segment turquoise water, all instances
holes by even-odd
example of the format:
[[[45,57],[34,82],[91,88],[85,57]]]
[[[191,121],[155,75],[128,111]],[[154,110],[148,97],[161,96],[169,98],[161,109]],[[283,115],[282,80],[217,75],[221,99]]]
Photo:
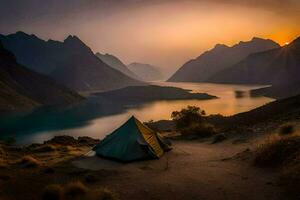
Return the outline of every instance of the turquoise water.
[[[38,143],[51,138],[57,135],[70,135],[75,137],[82,136],[88,136],[96,138],[102,138],[117,128],[131,116],[134,115],[142,121],[169,119],[172,111],[179,110],[189,105],[198,106],[205,110],[207,114],[220,114],[228,116],[238,113],[247,111],[263,105],[274,100],[266,97],[251,97],[249,91],[263,86],[232,85],[199,83],[177,83],[155,82],[151,84],[166,86],[173,86],[191,90],[191,92],[203,92],[220,97],[218,99],[206,100],[186,100],[164,101],[158,101],[137,105],[128,106],[120,110],[116,109],[117,105],[108,104],[103,106],[106,114],[87,121],[73,128],[60,128],[60,130],[39,130],[24,134],[18,134],[18,142],[24,144],[36,142]],[[115,110],[112,112],[108,112],[111,110]]]

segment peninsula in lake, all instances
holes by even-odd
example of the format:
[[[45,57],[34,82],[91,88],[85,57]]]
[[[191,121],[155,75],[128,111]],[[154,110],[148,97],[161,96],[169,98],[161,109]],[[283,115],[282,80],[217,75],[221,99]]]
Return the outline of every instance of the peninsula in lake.
[[[116,102],[131,103],[143,103],[152,101],[165,100],[189,100],[187,99],[205,100],[214,99],[218,97],[204,93],[190,93],[190,91],[179,88],[173,87],[166,87],[151,85],[147,86],[132,86],[117,90],[110,91],[99,93],[95,93],[94,95],[105,99],[111,101]]]

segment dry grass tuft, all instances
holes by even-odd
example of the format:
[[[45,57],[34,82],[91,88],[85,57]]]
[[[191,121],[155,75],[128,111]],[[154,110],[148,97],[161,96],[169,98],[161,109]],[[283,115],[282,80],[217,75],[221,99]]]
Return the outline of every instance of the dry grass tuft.
[[[25,156],[17,163],[23,168],[33,168],[41,166],[43,164],[40,161],[35,158],[31,156]]]
[[[294,125],[289,124],[282,126],[279,130],[278,135],[269,138],[265,143],[261,145],[256,153],[254,161],[256,165],[263,167],[279,167],[281,175],[279,182],[284,190],[284,195],[285,199],[299,199],[300,195],[300,189],[296,186],[300,185],[300,136],[294,133]]]
[[[106,188],[96,189],[90,189],[80,182],[76,181],[77,182],[73,182],[69,183],[63,187],[59,185],[55,185],[57,184],[47,186],[44,190],[42,197],[43,200],[118,200],[119,196],[115,193],[111,191]]]
[[[286,137],[275,137],[271,138],[261,145],[256,153],[256,156],[254,161],[256,165],[264,167],[272,167],[285,166],[296,159],[300,152],[300,136],[288,136]]]
[[[61,146],[57,149],[60,151],[65,153],[69,153],[75,150],[76,149],[71,146],[67,145],[65,146]]]
[[[72,182],[66,185],[64,189],[64,199],[69,200],[78,199],[82,199],[88,194],[89,190],[86,186],[81,183],[82,182],[76,181],[78,182]]]
[[[53,152],[56,151],[56,147],[53,145],[52,145],[46,144],[48,145],[43,145],[33,150],[34,152],[39,153]]]
[[[118,194],[117,194],[106,188],[102,188],[104,189],[99,189],[95,191],[94,190],[91,194],[91,198],[89,199],[94,200],[118,200],[119,198]]]
[[[2,147],[0,145],[0,156],[3,156],[5,153]]]
[[[8,163],[6,162],[4,162],[6,161],[0,158],[0,169],[3,168],[8,168]]]
[[[44,190],[42,196],[42,200],[62,200],[63,189],[60,185],[54,184],[52,185],[48,185]]]

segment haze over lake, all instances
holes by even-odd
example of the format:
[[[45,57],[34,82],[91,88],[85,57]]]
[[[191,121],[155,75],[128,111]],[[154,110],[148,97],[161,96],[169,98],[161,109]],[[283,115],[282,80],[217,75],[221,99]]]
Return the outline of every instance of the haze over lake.
[[[116,114],[108,115],[91,120],[86,125],[72,129],[67,129],[56,131],[49,131],[37,132],[33,134],[29,134],[18,136],[18,142],[24,144],[35,142],[42,142],[51,138],[57,135],[70,135],[75,137],[82,136],[88,136],[101,139],[125,122],[131,115],[134,115],[142,121],[169,119],[172,112],[183,108],[188,105],[192,105],[200,107],[205,110],[208,115],[213,114],[221,114],[227,116],[233,115],[241,112],[245,112],[273,101],[274,99],[263,97],[251,97],[249,91],[253,89],[264,87],[265,86],[254,85],[256,86],[242,85],[216,84],[204,83],[184,83],[162,82],[153,82],[152,84],[163,86],[172,86],[189,90],[194,93],[207,93],[219,97],[218,99],[204,100],[183,100],[161,101],[152,102],[139,105],[128,105],[126,110],[124,112]],[[237,95],[237,92],[243,92],[242,96]]]

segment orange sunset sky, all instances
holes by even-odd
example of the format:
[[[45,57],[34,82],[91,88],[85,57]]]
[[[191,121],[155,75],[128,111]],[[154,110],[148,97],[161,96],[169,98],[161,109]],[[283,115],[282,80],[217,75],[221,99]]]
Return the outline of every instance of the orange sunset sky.
[[[12,33],[19,30],[35,34],[44,39],[50,39],[62,40],[69,34],[77,35],[96,52],[115,54],[127,64],[135,61],[153,64],[159,66],[169,74],[173,72],[189,59],[199,56],[204,51],[211,48],[217,43],[231,45],[241,41],[251,40],[253,36],[272,39],[283,45],[300,35],[300,0],[250,0],[246,1],[240,0],[172,0],[150,1],[142,0],[114,0],[108,1],[82,0],[66,1],[69,3],[63,3],[57,0],[49,1],[53,3],[37,3],[38,1],[30,0],[25,3],[13,4],[3,0],[0,7],[1,14],[0,25],[0,31],[4,34]]]

